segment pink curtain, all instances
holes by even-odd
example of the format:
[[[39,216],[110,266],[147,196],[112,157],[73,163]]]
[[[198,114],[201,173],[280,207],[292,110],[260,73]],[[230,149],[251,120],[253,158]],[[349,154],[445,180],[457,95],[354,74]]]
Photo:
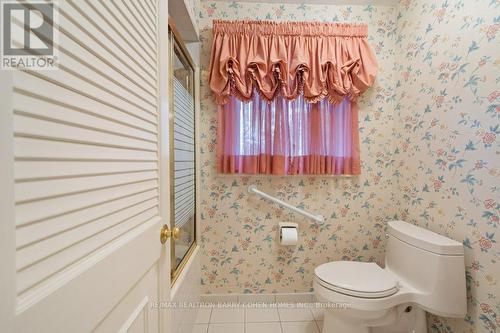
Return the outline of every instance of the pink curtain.
[[[213,24],[214,37],[212,47],[209,84],[218,104],[226,104],[232,95],[244,100],[250,100],[256,90],[265,100],[271,100],[280,94],[292,100],[302,93],[308,102],[315,102],[326,97],[335,104],[347,97],[353,101],[373,84],[377,70],[376,60],[367,40],[367,25],[311,22],[233,21],[215,20]]]
[[[377,70],[376,60],[367,40],[367,25],[311,22],[229,21],[215,19],[213,30],[214,36],[211,55],[209,85],[219,106],[218,150],[218,172],[223,173],[290,175],[299,174],[360,174],[357,98],[373,84]]]
[[[307,103],[301,95],[294,100],[287,100],[280,95],[269,103],[255,93],[254,98],[247,103],[232,96],[227,104],[219,106],[218,172],[224,173],[286,175],[305,174],[331,174],[336,175],[360,173],[358,126],[357,121],[357,107],[346,98],[341,103],[333,104],[326,99],[313,103]]]

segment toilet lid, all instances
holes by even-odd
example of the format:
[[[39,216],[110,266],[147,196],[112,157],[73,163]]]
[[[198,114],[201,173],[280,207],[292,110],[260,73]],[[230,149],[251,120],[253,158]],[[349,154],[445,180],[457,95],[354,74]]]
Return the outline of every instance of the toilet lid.
[[[345,294],[360,297],[366,297],[373,298],[390,296],[398,291],[398,282],[393,275],[381,268],[375,263],[369,263],[346,261],[338,261],[319,265],[315,270],[315,274],[320,283],[325,287]]]

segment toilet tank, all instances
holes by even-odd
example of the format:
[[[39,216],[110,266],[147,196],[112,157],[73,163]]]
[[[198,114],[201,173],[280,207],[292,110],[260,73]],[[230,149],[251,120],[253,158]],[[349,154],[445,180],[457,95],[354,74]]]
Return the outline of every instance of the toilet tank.
[[[406,222],[402,221],[389,221],[388,226],[388,240],[385,261],[385,265],[388,270],[399,278],[400,284],[414,290],[414,301],[426,310],[439,316],[456,317],[465,317],[467,308],[464,252],[463,245],[456,241]]]

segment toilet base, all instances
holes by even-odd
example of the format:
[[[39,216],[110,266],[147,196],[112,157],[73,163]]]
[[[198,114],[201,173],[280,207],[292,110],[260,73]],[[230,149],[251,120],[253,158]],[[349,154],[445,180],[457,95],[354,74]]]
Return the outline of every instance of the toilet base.
[[[338,332],[347,333],[427,333],[426,312],[416,305],[410,304],[404,304],[388,310],[377,312],[371,312],[359,311],[351,309],[345,310],[325,310],[324,317],[324,321],[322,333],[334,333]]]

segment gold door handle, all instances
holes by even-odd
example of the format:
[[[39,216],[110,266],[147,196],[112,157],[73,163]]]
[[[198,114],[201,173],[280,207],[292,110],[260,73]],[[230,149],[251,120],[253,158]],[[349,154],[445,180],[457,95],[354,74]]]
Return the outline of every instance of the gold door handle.
[[[181,230],[180,228],[176,227],[175,226],[172,230],[171,235],[174,240],[178,240],[180,238]]]
[[[181,230],[177,227],[174,227],[171,231],[170,228],[169,229],[168,225],[163,225],[163,226],[160,232],[160,240],[161,244],[165,244],[167,240],[171,237],[175,240],[179,239]]]
[[[171,235],[171,232],[168,226],[164,224],[160,232],[160,240],[161,244],[165,244],[168,239]]]

